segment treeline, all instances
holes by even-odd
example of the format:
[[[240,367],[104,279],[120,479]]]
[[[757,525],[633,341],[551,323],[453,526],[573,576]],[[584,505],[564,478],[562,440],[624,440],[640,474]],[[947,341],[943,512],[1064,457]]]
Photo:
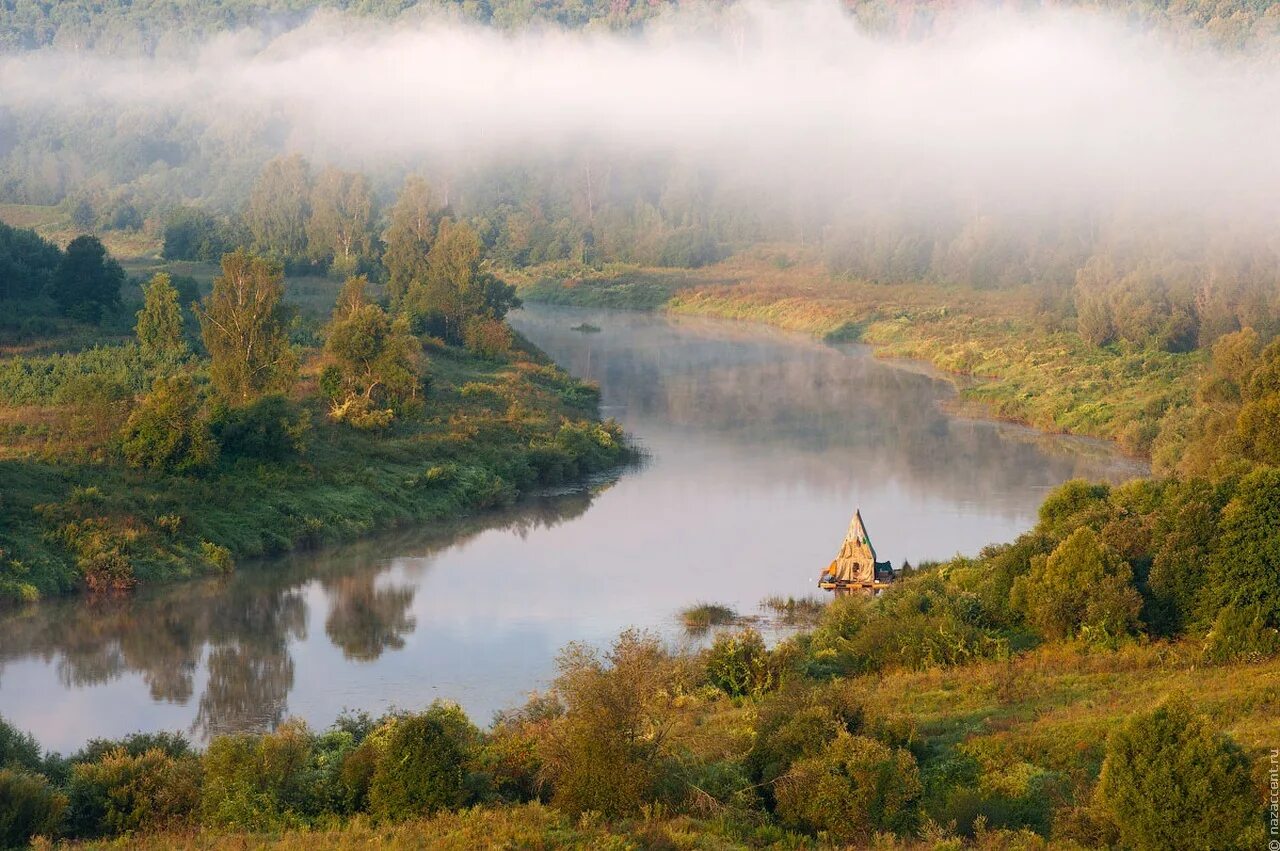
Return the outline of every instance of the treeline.
[[[30,230],[18,229],[0,223],[0,303],[49,301],[64,315],[82,321],[98,323],[104,314],[119,307],[125,275],[119,264],[108,255],[100,240],[92,235],[82,235],[69,242],[65,252]]]
[[[414,258],[425,254],[418,249],[434,241],[441,220],[452,217],[465,220],[482,242],[487,258],[506,267],[554,262],[595,263],[611,260],[677,267],[697,267],[721,258],[725,241],[744,243],[764,235],[755,220],[739,220],[732,201],[716,199],[710,179],[693,171],[625,168],[619,164],[584,161],[538,169],[487,170],[460,175],[446,171],[434,186],[418,175],[408,175],[396,194],[378,192],[369,176],[330,166],[316,171],[304,157],[294,155],[270,159],[247,190],[247,201],[233,213],[218,214],[187,205],[162,211],[163,254],[169,259],[210,261],[239,246],[250,246],[298,271],[319,270],[339,275],[363,273],[393,285],[412,274]]]
[[[847,218],[827,231],[822,245],[827,265],[834,273],[886,284],[916,283],[957,284],[983,289],[1036,288],[1042,318],[1051,325],[1077,331],[1084,340],[1096,346],[1120,344],[1180,353],[1211,345],[1219,337],[1249,327],[1269,340],[1280,331],[1280,253],[1264,234],[1244,232],[1226,222],[1186,222],[1181,226],[1111,214],[1012,217],[993,211],[976,210],[949,216],[935,213],[928,221],[908,220],[900,215],[866,213]]]
[[[527,0],[269,0],[260,3],[247,0],[178,0],[171,2],[124,0],[102,3],[73,0],[56,3],[9,3],[0,8],[0,48],[27,50],[50,46],[71,49],[101,49],[124,54],[162,54],[189,49],[191,43],[229,30],[255,28],[279,34],[301,25],[316,12],[332,11],[384,20],[411,20],[433,15],[511,29],[534,25],[552,24],[572,28],[599,26],[615,29],[633,29],[676,4],[671,0],[582,0],[542,2]]]
[[[672,0],[410,0],[236,0],[156,2],[152,0],[115,0],[105,3],[65,0],[57,3],[12,2],[0,7],[0,49],[27,50],[51,46],[75,50],[94,49],[136,55],[185,53],[193,40],[204,40],[220,32],[251,27],[277,33],[296,28],[317,12],[330,11],[393,21],[434,15],[507,29],[544,25],[578,28],[638,29],[657,16],[682,5]],[[1077,0],[1070,5],[1119,13],[1136,23],[1231,48],[1249,48],[1275,43],[1280,27],[1269,3],[1234,0],[1177,0],[1168,4],[1151,0]],[[843,5],[871,30],[902,36],[920,35],[944,25],[957,13],[957,6],[940,0],[905,5],[887,0],[843,0]],[[725,5],[721,0],[700,0],[711,8]],[[1036,7],[1046,4],[1031,2],[1022,5]]]

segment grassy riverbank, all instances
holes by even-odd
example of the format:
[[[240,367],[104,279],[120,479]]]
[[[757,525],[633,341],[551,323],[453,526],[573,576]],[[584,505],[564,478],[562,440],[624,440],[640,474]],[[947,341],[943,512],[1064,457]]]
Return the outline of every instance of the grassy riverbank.
[[[426,522],[507,504],[529,490],[574,479],[619,463],[625,452],[619,430],[595,420],[595,393],[526,348],[502,363],[446,348],[432,358],[432,385],[419,416],[372,434],[328,421],[322,401],[304,397],[298,408],[309,425],[301,453],[281,460],[228,459],[212,474],[198,478],[129,468],[111,460],[112,430],[99,418],[119,416],[56,404],[4,410],[8,438],[0,465],[0,592],[6,598],[27,600],[74,591],[96,570],[123,559],[131,583],[174,579],[227,568],[235,560],[346,539],[398,524]]]
[[[326,345],[341,281],[321,276],[292,277],[282,282],[281,347],[298,367],[277,391],[231,402],[215,393],[215,368],[198,339],[199,330],[175,291],[175,334],[184,338],[177,354],[156,354],[134,337],[135,316],[144,299],[139,284],[157,272],[191,276],[184,298],[207,295],[218,267],[135,257],[125,264],[135,275],[121,290],[118,304],[93,323],[65,316],[43,300],[21,305],[15,325],[0,325],[0,606],[79,591],[126,591],[134,585],[231,570],[237,560],[347,539],[395,525],[436,521],[507,504],[535,489],[581,479],[619,463],[628,455],[618,426],[599,421],[597,390],[574,379],[496,320],[488,320],[488,336],[471,346],[399,330],[376,304],[366,308],[347,362]],[[372,419],[352,422],[335,415],[344,393],[372,409]],[[367,396],[341,384],[355,367],[372,370]],[[401,399],[372,394],[388,380],[400,381]],[[397,340],[403,354],[377,352],[389,340]]]
[[[819,263],[793,248],[758,248],[698,270],[669,270],[606,265],[602,270],[536,269],[513,276],[525,299],[555,304],[667,311],[762,322],[836,341],[868,343],[879,356],[920,359],[942,370],[969,378],[960,389],[960,403],[985,413],[1040,428],[1114,440],[1132,454],[1148,454],[1162,418],[1170,408],[1187,404],[1206,357],[1202,353],[1174,354],[1123,344],[1093,348],[1042,309],[1033,290],[989,292],[966,287],[878,285],[832,277]]]

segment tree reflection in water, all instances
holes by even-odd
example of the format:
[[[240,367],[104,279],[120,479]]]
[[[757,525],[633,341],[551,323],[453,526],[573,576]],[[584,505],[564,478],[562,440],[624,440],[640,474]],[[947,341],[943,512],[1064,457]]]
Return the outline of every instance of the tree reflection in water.
[[[329,593],[331,602],[325,626],[326,633],[335,645],[342,649],[345,658],[362,661],[377,660],[386,649],[398,650],[404,647],[404,636],[410,634],[416,626],[416,619],[408,612],[417,589],[407,586],[376,588],[373,575],[348,576],[323,584]]]
[[[8,614],[0,620],[0,678],[6,662],[35,658],[55,665],[62,689],[76,689],[103,685],[130,673],[142,676],[154,701],[188,706],[203,678],[191,732],[201,738],[222,733],[273,728],[285,718],[296,671],[290,646],[307,638],[309,589],[318,589],[326,599],[325,635],[347,660],[367,662],[403,647],[418,623],[410,612],[416,589],[410,585],[379,585],[392,563],[384,554],[407,555],[419,571],[436,554],[490,529],[514,530],[520,536],[535,528],[552,526],[585,513],[595,495],[613,482],[604,480],[593,487],[532,499],[506,511],[438,525],[429,530],[408,530],[314,553],[304,553],[243,567],[231,577],[145,590],[132,597],[108,597],[58,602]],[[56,695],[41,695],[36,699],[56,701]]]

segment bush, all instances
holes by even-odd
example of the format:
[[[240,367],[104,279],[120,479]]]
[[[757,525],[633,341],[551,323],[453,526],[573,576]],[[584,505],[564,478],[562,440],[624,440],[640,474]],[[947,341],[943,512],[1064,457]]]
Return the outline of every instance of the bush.
[[[0,768],[7,768],[38,772],[42,767],[41,749],[34,737],[28,733],[23,733],[0,717]]]
[[[861,731],[862,710],[842,693],[830,694],[793,685],[767,697],[761,704],[752,747],[745,760],[745,765],[760,788],[768,803],[772,804],[776,781],[790,770],[798,760],[816,755],[842,732],[853,733]]]
[[[467,319],[463,331],[463,341],[466,348],[476,354],[497,360],[505,359],[510,353],[513,342],[513,335],[508,325],[503,321],[482,316]]]
[[[222,449],[223,455],[231,459],[246,458],[262,461],[282,462],[304,452],[311,425],[307,412],[297,408],[281,395],[268,395],[242,407],[222,407],[215,413],[211,428]]]
[[[872,739],[843,732],[818,755],[798,761],[776,784],[777,813],[785,823],[810,832],[825,831],[838,842],[866,843],[879,832],[908,833],[914,828],[917,802],[923,793],[915,758],[905,750],[892,748]]]
[[[140,756],[149,751],[158,750],[167,756],[175,759],[193,755],[190,743],[182,734],[162,731],[156,732],[140,732],[129,735],[121,739],[92,739],[68,760],[71,764],[97,762],[113,751],[122,750],[130,756]]]
[[[307,771],[313,740],[304,723],[291,721],[282,725],[276,732],[262,736],[244,735],[227,735],[214,738],[205,753],[203,764],[205,777],[201,802],[202,821],[207,825],[246,831],[269,830],[305,823],[313,798],[312,778]]]
[[[234,561],[230,548],[207,541],[200,541],[200,554],[205,563],[219,573],[224,574],[231,573],[234,569]]]
[[[132,467],[183,473],[197,473],[212,468],[218,454],[218,445],[214,442],[208,422],[200,415],[200,403],[190,376],[179,375],[157,381],[152,391],[130,415],[121,432],[121,447],[127,463]]]
[[[572,644],[561,653],[554,690],[566,709],[562,717],[555,719],[552,732],[544,738],[540,753],[544,763],[544,779],[551,781],[553,803],[560,809],[575,814],[594,810],[608,817],[632,816],[653,799],[666,753],[666,733],[672,722],[672,694],[676,672],[673,662],[656,638],[636,631],[624,632],[604,656],[584,645]]]
[[[66,798],[55,791],[46,778],[40,775],[0,767],[0,847],[10,848],[25,847],[33,837],[48,835],[55,831],[67,806]]]
[[[172,756],[159,748],[153,748],[135,756],[122,747],[109,752],[96,761],[73,765],[69,787],[71,832],[78,836],[89,836],[154,831],[174,826],[193,817],[200,801],[200,761],[193,756]]]
[[[1216,730],[1211,720],[1176,702],[1164,704],[1151,712],[1135,715],[1108,739],[1104,763],[1096,791],[1097,803],[1111,817],[1119,831],[1123,846],[1140,851],[1178,849],[1263,847],[1256,792],[1251,781],[1248,760],[1234,742]]]
[[[757,696],[776,687],[778,683],[779,674],[771,660],[763,639],[758,632],[752,629],[747,629],[737,634],[719,636],[708,652],[706,666],[708,682],[732,696]]]
[[[458,707],[436,703],[425,713],[396,719],[380,751],[369,787],[369,804],[371,813],[382,819],[401,819],[429,814],[442,809],[455,809],[467,802],[465,779],[479,742],[479,732]]]
[[[1013,584],[1012,602],[1043,635],[1050,639],[1061,639],[1079,636],[1089,640],[1111,641],[1137,630],[1141,598],[1132,585],[1132,569],[1104,545],[1090,528],[1079,528],[1046,557],[1033,557],[1031,572]]]

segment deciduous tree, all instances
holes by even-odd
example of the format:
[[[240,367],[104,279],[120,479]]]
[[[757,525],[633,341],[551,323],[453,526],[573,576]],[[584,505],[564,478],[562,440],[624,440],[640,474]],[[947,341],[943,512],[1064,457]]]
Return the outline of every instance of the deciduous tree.
[[[109,257],[100,240],[96,236],[82,235],[71,241],[53,277],[51,294],[64,313],[86,321],[99,322],[104,310],[117,308],[120,303],[120,290],[125,278],[123,270],[117,262]]]
[[[307,247],[307,223],[311,213],[310,205],[311,187],[310,167],[304,158],[297,154],[274,159],[266,164],[252,190],[245,214],[245,219],[257,249],[281,260],[303,256]]]
[[[222,275],[215,279],[213,290],[197,310],[205,345],[211,356],[210,376],[215,388],[222,397],[232,403],[245,403],[264,393],[287,392],[295,379],[298,364],[285,330],[285,312],[282,304],[283,272],[279,264],[240,250],[222,258]]]
[[[331,262],[335,271],[347,274],[353,273],[364,259],[372,255],[373,241],[373,225],[376,215],[375,199],[368,180],[364,175],[329,167],[318,175],[310,199],[311,212],[306,229],[309,253],[316,258]]]
[[[1113,640],[1137,630],[1141,598],[1133,586],[1131,567],[1103,545],[1096,533],[1086,527],[1076,530],[1049,555],[1033,558],[1030,573],[1016,581],[1013,587],[1013,603],[1041,633],[1050,639],[1062,639],[1081,636],[1092,639]]]
[[[432,198],[430,188],[425,179],[419,176],[410,176],[406,181],[396,202],[390,212],[390,221],[384,237],[385,247],[383,262],[388,274],[388,292],[393,306],[399,308],[414,281],[426,281],[427,258],[435,232],[435,223],[432,216]]]
[[[335,419],[349,420],[356,425],[379,425],[390,421],[394,412],[390,407],[376,413],[373,407],[398,404],[415,397],[420,384],[421,344],[413,334],[405,317],[391,318],[379,305],[366,303],[364,296],[365,278],[359,277],[349,280],[343,289],[326,334],[326,351],[337,360],[345,392],[335,398],[332,413]]]

